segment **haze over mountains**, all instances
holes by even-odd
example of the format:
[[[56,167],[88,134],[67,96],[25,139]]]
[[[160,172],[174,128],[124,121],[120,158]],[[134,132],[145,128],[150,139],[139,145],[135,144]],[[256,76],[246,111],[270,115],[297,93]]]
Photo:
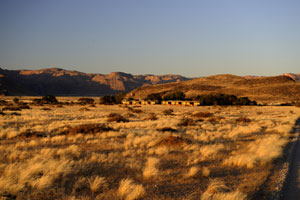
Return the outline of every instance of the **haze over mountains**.
[[[120,72],[113,72],[109,74],[86,73],[75,71],[71,71],[58,68],[52,68],[37,70],[6,70],[0,68],[0,94],[19,96],[39,96],[51,94],[58,96],[101,96],[115,94],[121,92],[131,92],[126,96],[136,98],[145,98],[148,94],[157,93],[164,95],[177,91],[181,91],[185,93],[187,97],[194,97],[201,94],[218,93],[233,94],[237,96],[246,96],[254,100],[263,101],[294,101],[300,98],[300,74],[287,73],[279,76],[266,77],[262,76],[239,76],[227,74],[196,78],[189,78],[178,75],[136,75]]]

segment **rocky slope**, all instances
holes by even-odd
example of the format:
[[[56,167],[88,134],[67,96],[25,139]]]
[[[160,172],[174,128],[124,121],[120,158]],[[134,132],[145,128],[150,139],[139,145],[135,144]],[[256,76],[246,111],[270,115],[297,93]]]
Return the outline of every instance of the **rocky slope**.
[[[26,96],[45,95],[50,94],[60,96],[99,96],[119,93],[120,92],[127,92],[144,85],[149,85],[189,80],[188,78],[177,75],[163,75],[159,76],[153,75],[135,75],[119,72],[113,72],[107,75],[92,73],[84,73],[76,71],[70,71],[58,68],[53,68],[37,70],[6,70],[0,68],[0,94],[11,95],[28,95]]]

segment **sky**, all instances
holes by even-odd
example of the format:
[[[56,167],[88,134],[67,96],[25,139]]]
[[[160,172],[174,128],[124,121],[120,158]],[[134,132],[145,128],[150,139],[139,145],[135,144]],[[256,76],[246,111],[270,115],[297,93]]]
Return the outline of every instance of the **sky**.
[[[0,67],[6,69],[37,69],[54,67],[91,73],[98,73],[107,74],[111,72],[118,71],[136,74],[179,74],[190,77],[195,77],[219,74],[254,75],[279,75],[285,73],[300,73],[300,0],[148,0],[0,0]]]

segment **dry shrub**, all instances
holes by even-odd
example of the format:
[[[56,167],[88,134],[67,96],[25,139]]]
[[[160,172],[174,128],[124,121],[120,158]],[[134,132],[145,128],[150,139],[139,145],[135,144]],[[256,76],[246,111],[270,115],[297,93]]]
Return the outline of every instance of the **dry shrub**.
[[[251,119],[250,119],[246,117],[240,117],[236,119],[236,122],[248,123],[251,122]]]
[[[124,115],[124,116],[128,118],[131,117],[135,117],[137,116],[132,113],[129,113],[129,112]]]
[[[43,137],[47,137],[46,133],[43,133],[35,131],[29,129],[24,132],[18,135],[19,138],[36,138]]]
[[[165,145],[163,146],[180,146],[184,144],[190,144],[192,143],[191,140],[177,136],[170,136],[172,135],[165,137],[160,140],[157,144],[157,145],[161,146]]]
[[[82,108],[80,108],[79,111],[89,111],[91,110],[85,107]]]
[[[7,115],[3,112],[1,111],[0,111],[0,115],[3,116]]]
[[[216,124],[217,122],[216,118],[208,118],[210,119],[206,120],[212,124]]]
[[[5,106],[10,104],[5,100],[1,99],[0,99],[0,106]]]
[[[7,106],[3,108],[2,107],[2,111],[21,111],[22,109],[20,107],[16,106]]]
[[[158,119],[155,113],[149,113],[148,116],[143,120],[152,120],[153,121]]]
[[[110,113],[108,116],[108,117],[107,121],[110,122],[127,122],[130,121],[121,115],[117,113]]]
[[[198,113],[194,113],[192,116],[192,117],[199,118],[206,118],[214,116],[213,115],[213,113],[207,112],[196,112]]]
[[[185,118],[181,119],[181,121],[176,125],[181,126],[193,126],[195,123],[193,119],[188,118]]]
[[[229,192],[229,189],[222,180],[216,179],[212,180],[210,180],[209,184],[205,192],[203,193],[202,198],[206,196],[205,194],[209,194],[222,193]],[[206,199],[210,199],[208,198],[203,198]]]
[[[40,109],[46,111],[51,111],[52,109],[47,107],[43,107],[43,108]]]
[[[101,192],[102,192],[102,191],[107,185],[106,181],[104,177],[94,176],[96,177],[92,177],[88,180],[90,189],[92,193]]]
[[[144,112],[140,109],[132,109],[131,112],[139,114]]]
[[[141,113],[144,112],[140,109],[136,109],[132,107],[127,107],[128,111],[135,113],[138,113],[136,114]],[[135,107],[137,107],[136,105]],[[140,107],[139,105],[138,107]]]
[[[2,111],[21,111],[23,109],[30,109],[32,108],[27,105],[21,105],[23,104],[20,105],[6,106],[3,108],[2,107]]]
[[[217,116],[215,117],[209,118],[207,121],[213,124],[217,124],[215,123],[220,122],[220,120],[225,119],[225,118],[221,116]]]
[[[21,113],[13,112],[8,115],[15,116],[21,116]]]
[[[65,133],[66,134],[72,135],[79,134],[95,134],[95,133],[111,131],[113,130],[112,128],[104,124],[100,124],[102,123],[98,124],[86,124],[80,125],[73,127],[69,128]]]
[[[162,128],[158,128],[157,131],[168,132],[177,132],[177,130],[170,127],[164,127]]]
[[[158,165],[159,161],[157,158],[151,157],[149,158],[148,159],[146,165],[143,171],[143,177],[146,179],[152,178],[158,175],[158,171],[159,172],[157,168],[157,163]]]
[[[247,147],[238,152],[234,152],[232,153],[234,154],[227,159],[222,162],[227,165],[233,165],[237,166],[242,167],[252,168],[258,165],[263,165],[281,156],[282,155],[283,147],[287,144],[287,140],[283,138],[282,138],[278,135],[269,135],[264,138],[256,140],[247,145]]]
[[[228,187],[227,187],[223,181],[217,180],[211,180],[206,190],[202,195],[201,200],[243,200],[247,199],[247,196],[239,191],[240,190],[233,191],[235,192],[230,192]]]
[[[133,200],[141,198],[145,193],[144,187],[140,184],[136,184],[130,179],[124,179],[122,180],[121,181],[118,189],[118,193],[121,198],[127,200]]]
[[[166,115],[173,115],[174,110],[172,109],[167,109],[163,111],[163,114]]]

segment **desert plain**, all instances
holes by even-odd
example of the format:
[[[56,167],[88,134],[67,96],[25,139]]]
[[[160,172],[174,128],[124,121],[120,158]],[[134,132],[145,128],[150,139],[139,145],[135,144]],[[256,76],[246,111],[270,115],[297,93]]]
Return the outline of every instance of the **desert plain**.
[[[280,189],[289,149],[298,137],[298,133],[293,130],[300,115],[300,108],[292,106],[203,106],[193,107],[158,105],[128,106],[123,105],[77,104],[75,98],[60,98],[59,102],[76,102],[73,104],[58,104],[30,105],[31,100],[23,97],[19,101],[29,102],[29,109],[10,110],[1,105],[0,126],[0,199],[115,199],[119,200],[150,199],[165,200],[174,199],[225,200],[268,199]],[[9,98],[5,101],[12,102]]]

